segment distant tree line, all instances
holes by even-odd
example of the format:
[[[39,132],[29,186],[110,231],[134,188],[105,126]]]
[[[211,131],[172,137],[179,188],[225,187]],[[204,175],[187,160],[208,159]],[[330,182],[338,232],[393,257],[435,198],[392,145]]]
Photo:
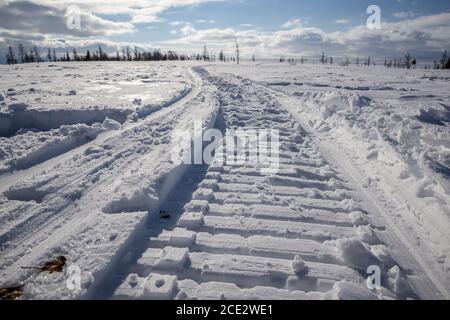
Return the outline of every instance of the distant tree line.
[[[103,51],[102,47],[99,45],[97,50],[92,52],[88,49],[85,54],[79,54],[75,48],[73,48],[72,52],[67,51],[65,53],[57,55],[55,49],[48,48],[47,55],[44,57],[41,56],[39,49],[36,45],[33,45],[31,49],[26,50],[21,43],[17,48],[17,56],[13,47],[9,46],[6,56],[6,61],[8,64],[40,62],[47,61],[47,62],[66,61],[153,61],[176,60],[189,60],[191,57],[182,54],[180,55],[173,51],[162,52],[159,50],[141,52],[135,47],[132,53],[129,47],[123,48],[121,52],[117,51],[115,55],[109,55]]]
[[[403,58],[394,57],[394,58],[389,60],[387,59],[384,60],[384,66],[387,68],[401,68],[412,69],[416,68],[417,64],[417,59],[412,56],[408,51]],[[425,65],[425,69],[450,69],[450,59],[447,54],[446,50],[439,61],[434,61],[433,66],[429,65]],[[280,56],[279,62],[282,63],[287,62],[292,65],[299,63],[303,64],[309,62],[315,63],[318,60],[313,58],[306,59],[308,58],[303,57],[299,59],[295,58],[290,58],[286,59],[284,56]],[[354,58],[353,64],[357,66],[364,66],[368,67],[378,65],[370,56],[362,59],[359,57]],[[324,51],[318,58],[319,63],[325,65],[331,65],[336,64],[336,59],[331,56],[326,56]],[[342,58],[337,65],[346,67],[352,64],[352,62],[348,57]]]
[[[239,48],[236,41],[236,48],[237,52],[236,57],[232,56],[226,56],[221,50],[216,60],[216,53],[208,50],[205,44],[202,54],[193,54],[189,55],[183,54],[178,54],[174,51],[170,50],[166,52],[162,52],[156,49],[152,51],[140,52],[136,46],[132,51],[128,46],[116,51],[116,54],[107,54],[99,44],[97,50],[93,51],[87,50],[85,54],[79,54],[75,47],[71,52],[67,51],[65,53],[57,55],[55,49],[48,48],[46,56],[42,57],[38,47],[34,45],[27,51],[22,44],[18,44],[17,51],[10,45],[6,55],[6,62],[11,65],[19,63],[30,63],[35,62],[37,63],[46,61],[51,62],[64,61],[62,62],[73,61],[163,61],[186,60],[192,60],[213,62],[217,61],[226,62],[234,62],[239,61]],[[254,55],[252,60],[255,61]]]

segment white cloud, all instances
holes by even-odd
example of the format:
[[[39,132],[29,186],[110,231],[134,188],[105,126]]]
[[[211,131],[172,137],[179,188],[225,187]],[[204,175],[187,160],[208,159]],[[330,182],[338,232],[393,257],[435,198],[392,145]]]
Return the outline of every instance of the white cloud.
[[[170,22],[169,25],[174,26],[178,26],[186,24],[188,22],[182,21],[172,21],[174,22]]]
[[[325,32],[317,28],[294,27],[290,29],[273,32],[243,31],[238,31],[231,28],[220,29],[216,28],[198,30],[190,26],[179,39],[172,40],[166,43],[178,47],[209,45],[207,46],[232,50],[236,38],[238,40],[243,53],[256,53],[261,56],[276,56],[280,54],[301,56],[302,55],[317,55],[323,51],[336,56],[343,56],[370,55],[376,57],[382,57],[396,55],[403,55],[407,50],[417,57],[430,57],[450,47],[450,12],[436,15],[427,16],[391,23],[383,23],[382,30],[369,30],[365,25],[354,27],[344,31]]]
[[[148,23],[161,21],[159,15],[163,12],[172,8],[197,5],[202,3],[224,1],[222,0],[128,0],[124,1],[112,0],[98,0],[94,1],[88,0],[28,0],[38,4],[50,6],[62,9],[66,9],[70,5],[75,5],[85,10],[94,14],[102,14],[115,15],[113,14],[129,15],[131,23]],[[8,0],[8,2],[19,2],[24,0]]]
[[[243,23],[245,24],[240,24],[241,27],[253,27],[253,25],[251,24]]]
[[[334,21],[338,24],[347,24],[351,22],[347,19],[338,19]]]
[[[404,19],[411,18],[415,17],[415,14],[411,11],[404,11],[400,12],[397,12],[393,14],[393,16],[400,19]]]
[[[302,27],[302,20],[300,19],[292,19],[283,24],[282,27],[286,29],[288,28],[297,27]]]
[[[198,23],[208,23],[212,24],[215,23],[215,20],[212,19],[208,20],[200,19],[195,21]]]
[[[8,31],[12,33],[21,33],[25,35],[42,34],[48,34],[67,35],[83,37],[96,36],[108,36],[118,34],[132,33],[135,29],[131,23],[125,22],[115,22],[101,18],[89,12],[81,11],[80,20],[80,30],[67,28],[66,11],[56,7],[28,2],[9,2],[0,7],[0,28]]]

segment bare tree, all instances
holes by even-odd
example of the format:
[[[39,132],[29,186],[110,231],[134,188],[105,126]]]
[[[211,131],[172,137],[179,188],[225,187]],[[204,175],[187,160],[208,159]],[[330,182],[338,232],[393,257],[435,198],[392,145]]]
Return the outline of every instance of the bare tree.
[[[129,47],[127,45],[126,50],[126,56],[128,61],[132,61],[132,60]]]
[[[441,69],[445,69],[446,64],[447,60],[447,50],[445,50],[442,56],[441,61]]]
[[[77,48],[73,48],[73,61],[78,61],[79,59],[76,49]]]
[[[412,58],[409,52],[407,52],[405,56],[405,66],[407,69],[411,69],[412,62]]]
[[[40,53],[38,48],[37,45],[35,45],[33,46],[34,56],[35,60],[39,65],[39,63],[41,60]]]
[[[236,60],[238,65],[240,62],[240,57],[239,46],[237,40],[236,41]]]
[[[10,45],[8,48],[8,52],[6,56],[7,63],[13,65],[16,63],[17,63],[15,56],[15,54],[13,49]]]
[[[137,47],[135,45],[134,52],[134,61],[138,61],[138,58],[139,56]]]
[[[205,61],[209,60],[207,47],[205,43],[203,50],[203,54],[202,57],[204,61]]]
[[[31,50],[30,48],[30,53],[29,55],[28,62],[35,62],[35,55],[33,47]]]
[[[18,46],[19,55],[20,61],[21,64],[25,63],[25,57],[26,53],[24,48],[21,43]]]

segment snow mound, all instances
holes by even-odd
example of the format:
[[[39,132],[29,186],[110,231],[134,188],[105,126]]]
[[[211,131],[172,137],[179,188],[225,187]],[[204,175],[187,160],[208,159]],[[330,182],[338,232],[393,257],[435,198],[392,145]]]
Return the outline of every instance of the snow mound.
[[[405,276],[402,272],[398,266],[395,266],[390,269],[389,269],[388,273],[389,279],[388,278],[389,286],[389,287],[399,298],[404,299],[408,297],[414,297],[413,292]]]
[[[294,258],[292,265],[294,272],[298,275],[304,275],[306,272],[307,274],[308,269],[305,262],[300,256],[296,255]]]
[[[336,247],[340,256],[345,263],[349,266],[363,272],[367,272],[367,267],[374,265],[381,267],[382,263],[360,240],[354,239],[340,239],[336,241]]]
[[[103,212],[108,213],[138,212],[142,212],[151,210],[155,207],[159,200],[154,189],[149,187],[140,189],[130,190],[128,192],[124,192],[118,196],[114,195],[112,200],[103,208]]]
[[[102,125],[105,130],[120,130],[121,128],[121,124],[118,122],[114,120],[107,117],[106,117]]]

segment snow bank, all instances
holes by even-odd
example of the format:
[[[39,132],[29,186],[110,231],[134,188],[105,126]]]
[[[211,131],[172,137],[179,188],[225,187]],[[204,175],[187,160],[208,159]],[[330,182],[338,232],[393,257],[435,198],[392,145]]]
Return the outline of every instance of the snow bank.
[[[103,128],[106,130],[120,130],[121,128],[121,124],[117,121],[114,120],[107,117],[106,117],[102,124]]]
[[[82,124],[91,125],[95,123],[102,123],[106,118],[111,119],[117,122],[124,123],[130,111],[107,108],[92,110],[70,109],[62,110],[33,110],[22,106],[18,107],[13,103],[14,108],[7,113],[0,113],[0,136],[9,137],[24,129],[43,131],[47,131],[58,128],[64,125],[71,125]]]
[[[47,131],[48,132],[39,132],[29,131],[7,138],[0,137],[0,173],[16,170],[26,169],[50,159],[95,139],[99,133],[105,131],[105,127],[99,124],[94,124],[90,126],[82,124],[77,125],[61,126],[60,128]]]
[[[450,193],[450,183],[447,178],[447,162],[446,141],[450,141],[450,130],[448,126],[429,125],[425,126],[420,124],[418,119],[411,118],[382,108],[381,103],[352,92],[304,92],[298,99],[299,110],[303,116],[307,115],[310,126],[320,133],[334,136],[342,142],[351,152],[355,152],[354,158],[361,157],[361,166],[365,166],[367,172],[371,172],[367,186],[378,181],[386,183],[398,193],[411,208],[413,215],[426,225],[431,234],[432,241],[437,241],[445,254],[450,254],[450,237],[447,231],[450,227],[450,205],[448,201]],[[437,118],[445,120],[448,115],[444,112],[430,112]],[[433,140],[442,144],[445,148],[436,148]],[[352,140],[352,144],[347,143]]]
[[[115,213],[141,211],[147,211],[154,212],[162,199],[165,199],[170,191],[182,175],[185,168],[184,164],[178,164],[171,162],[170,155],[167,151],[179,146],[174,141],[170,141],[170,136],[167,136],[164,142],[166,153],[161,159],[146,159],[141,163],[140,168],[125,176],[118,179],[111,199],[103,208],[104,212],[109,213]],[[203,124],[204,129],[212,127],[215,123],[218,107],[211,88],[203,90],[203,97],[197,101],[197,104],[192,112],[183,116],[183,120],[179,122],[175,127],[167,127],[166,130],[186,130],[191,131],[193,126],[194,121],[201,119]],[[197,134],[201,134],[201,132],[197,132],[192,135],[193,139],[198,139]],[[157,168],[153,169],[156,163],[158,163]]]

